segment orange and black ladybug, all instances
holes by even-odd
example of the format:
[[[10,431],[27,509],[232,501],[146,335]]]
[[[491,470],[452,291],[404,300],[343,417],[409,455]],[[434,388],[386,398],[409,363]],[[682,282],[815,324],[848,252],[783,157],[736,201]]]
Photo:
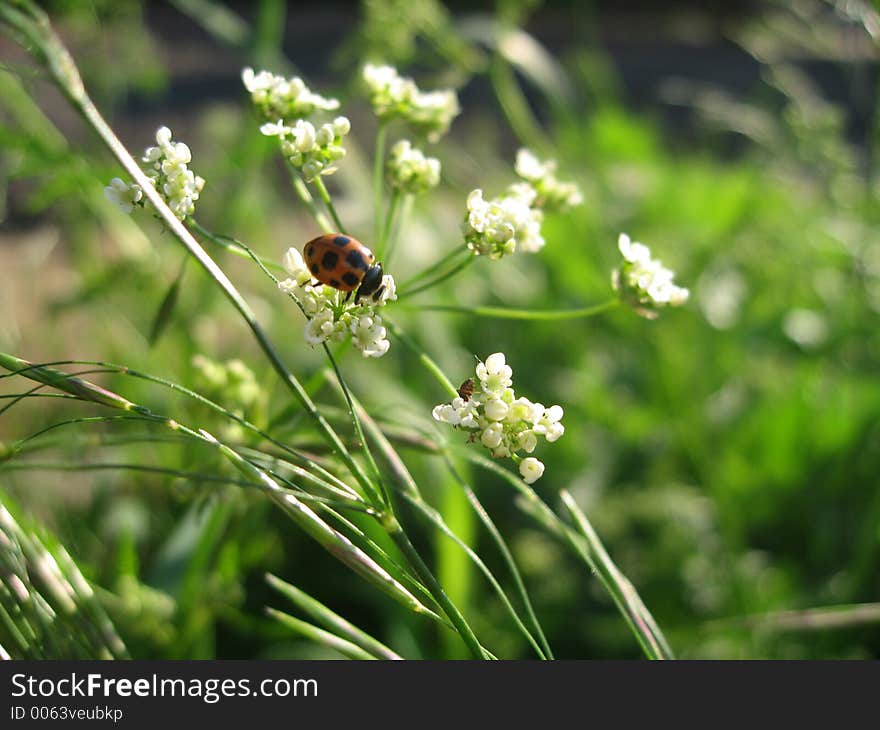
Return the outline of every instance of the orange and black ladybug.
[[[371,250],[354,238],[340,233],[329,233],[317,237],[306,243],[303,249],[304,259],[312,275],[321,283],[348,293],[347,299],[356,288],[355,300],[356,304],[362,296],[370,296],[377,301],[385,288],[382,284],[383,274],[381,264],[375,262],[375,257]]]

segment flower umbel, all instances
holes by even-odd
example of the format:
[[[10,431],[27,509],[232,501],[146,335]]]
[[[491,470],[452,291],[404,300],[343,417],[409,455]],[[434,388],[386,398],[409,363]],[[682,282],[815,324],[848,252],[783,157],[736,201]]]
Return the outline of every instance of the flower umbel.
[[[426,157],[422,151],[413,147],[409,140],[401,140],[392,147],[387,164],[387,176],[391,186],[405,193],[417,194],[426,192],[437,185],[440,179],[440,162],[436,158]]]
[[[622,300],[633,306],[640,315],[652,319],[658,316],[656,309],[667,306],[681,306],[686,303],[689,297],[689,290],[673,284],[674,272],[663,266],[659,260],[651,257],[650,249],[643,244],[631,241],[628,235],[622,233],[619,237],[618,246],[624,260],[619,268],[612,271],[612,284],[615,290],[619,292]]]
[[[358,303],[347,301],[345,293],[328,286],[316,284],[300,252],[295,248],[289,248],[283,258],[283,265],[290,277],[280,282],[278,286],[298,303],[308,320],[304,333],[305,342],[312,346],[341,341],[350,336],[355,347],[366,357],[378,358],[387,353],[390,343],[381,317],[376,310],[397,298],[394,278],[390,275],[384,275],[382,281],[382,292],[378,299],[371,297],[362,298]]]
[[[339,101],[332,98],[326,98],[312,92],[301,78],[295,77],[288,79],[265,70],[255,73],[252,68],[243,68],[242,79],[246,89],[250,92],[254,106],[259,116],[265,121],[271,122],[279,119],[291,122],[306,118],[317,111],[333,111],[339,108]]]
[[[317,128],[310,122],[300,119],[292,126],[287,126],[282,120],[272,123],[266,123],[261,126],[261,132],[267,136],[278,136],[281,143],[281,150],[292,166],[301,171],[307,181],[311,181],[320,175],[328,175],[337,171],[339,162],[347,152],[341,143],[352,127],[347,117],[339,116],[331,123],[326,123]]]
[[[509,457],[518,464],[520,474],[529,485],[544,475],[545,466],[541,461],[531,456],[523,458],[519,452],[530,454],[536,449],[539,436],[552,444],[564,434],[564,427],[561,422],[563,410],[558,404],[547,408],[541,403],[535,403],[523,397],[517,397],[512,386],[512,371],[503,353],[495,353],[476,366],[477,385],[470,396],[463,387],[459,392],[464,394],[453,399],[450,403],[437,405],[432,411],[433,419],[469,432],[469,442],[479,441],[496,458]]]
[[[538,251],[546,244],[541,234],[542,212],[533,206],[538,193],[528,182],[511,185],[506,193],[499,197],[488,201],[484,199],[482,189],[472,190],[467,199],[467,212],[463,226],[464,237],[469,248],[477,255],[484,255],[495,261],[517,250],[533,253]]]
[[[363,70],[363,78],[369,91],[370,99],[374,112],[380,120],[385,121],[397,118],[407,123],[417,131],[426,135],[431,142],[435,142],[447,132],[453,120],[460,112],[457,94],[451,89],[424,92],[420,91],[412,79],[400,76],[393,66],[378,66],[371,64],[366,64]]]
[[[172,131],[167,127],[160,127],[156,133],[157,145],[146,148],[140,166],[178,219],[183,220],[194,213],[195,206],[206,181],[187,168],[192,159],[191,151],[185,143],[172,141]],[[148,203],[139,185],[133,183],[129,184],[119,178],[114,178],[104,190],[105,197],[126,213],[132,212],[134,206],[144,206]]]
[[[515,168],[517,175],[532,185],[536,191],[537,195],[534,203],[535,207],[552,211],[563,211],[583,203],[583,197],[580,190],[576,184],[571,182],[563,182],[557,179],[555,174],[557,165],[555,159],[542,162],[528,149],[523,148],[518,151]]]

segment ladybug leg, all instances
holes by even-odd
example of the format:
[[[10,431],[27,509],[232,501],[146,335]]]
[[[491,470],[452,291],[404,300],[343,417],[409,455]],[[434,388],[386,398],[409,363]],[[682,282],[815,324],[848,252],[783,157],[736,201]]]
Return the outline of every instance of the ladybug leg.
[[[386,286],[382,285],[373,293],[372,298],[374,302],[378,302],[381,297],[381,296],[384,291],[385,287]]]
[[[343,304],[346,304],[349,300],[351,298],[352,292],[350,289],[343,300]]]

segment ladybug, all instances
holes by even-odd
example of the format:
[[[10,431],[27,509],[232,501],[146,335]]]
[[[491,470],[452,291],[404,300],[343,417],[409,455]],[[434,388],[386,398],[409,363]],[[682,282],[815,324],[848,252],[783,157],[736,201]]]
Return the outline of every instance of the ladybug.
[[[312,274],[320,283],[348,293],[346,302],[356,288],[355,303],[363,296],[371,296],[374,301],[378,300],[384,290],[382,283],[383,273],[381,264],[375,262],[375,257],[370,249],[353,237],[339,233],[329,233],[317,237],[306,243],[303,249],[304,260]]]

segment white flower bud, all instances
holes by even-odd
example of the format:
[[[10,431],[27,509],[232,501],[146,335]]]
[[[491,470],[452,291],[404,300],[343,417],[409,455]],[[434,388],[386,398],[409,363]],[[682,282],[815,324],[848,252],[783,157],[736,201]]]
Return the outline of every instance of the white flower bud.
[[[531,484],[541,478],[545,470],[544,464],[536,458],[532,457],[526,457],[519,465],[519,471],[524,480],[527,484]]]

